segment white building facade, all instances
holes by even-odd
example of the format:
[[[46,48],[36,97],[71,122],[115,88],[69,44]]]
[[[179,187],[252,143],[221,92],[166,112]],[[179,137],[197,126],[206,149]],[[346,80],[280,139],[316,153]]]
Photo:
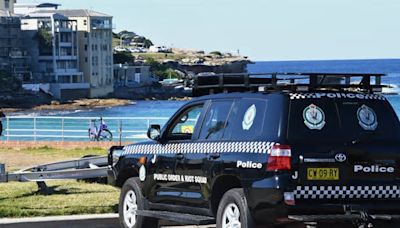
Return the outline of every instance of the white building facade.
[[[114,91],[113,72],[113,61],[112,38],[112,16],[89,10],[58,10],[57,12],[69,18],[69,19],[77,21],[77,25],[79,45],[79,68],[84,74],[85,81],[90,82],[90,97],[105,97]]]
[[[65,100],[89,96],[89,83],[86,83],[83,76],[83,72],[79,68],[79,56],[78,49],[79,43],[77,29],[77,22],[57,13],[47,12],[35,12],[24,16],[21,20],[21,29],[31,57],[32,57],[32,68],[34,81],[38,83],[50,83],[50,91],[56,98]]]

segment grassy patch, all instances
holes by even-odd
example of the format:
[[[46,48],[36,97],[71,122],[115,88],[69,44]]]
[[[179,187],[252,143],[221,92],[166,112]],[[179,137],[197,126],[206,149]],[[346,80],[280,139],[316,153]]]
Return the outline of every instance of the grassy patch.
[[[117,207],[119,194],[119,190],[111,186],[96,184],[91,184],[74,181],[53,181],[47,183],[50,190],[50,195],[43,195],[37,191],[36,183],[10,183],[0,184],[0,217],[21,217],[40,216],[63,215],[83,214],[104,213],[110,213],[117,212]]]
[[[70,181],[48,181],[46,183],[50,190],[45,194],[38,192],[38,188],[36,183],[20,183],[16,182],[4,183],[0,183],[0,217],[20,217],[39,216],[62,215],[104,213],[109,213],[116,212],[117,208],[119,193],[119,189],[105,185],[80,182],[72,180]],[[0,148],[0,161],[7,164],[7,171],[14,171],[19,169],[52,162],[80,158],[86,155],[106,155],[106,150],[99,148],[73,149],[55,149],[48,147],[42,147],[38,148],[17,149],[7,148]]]

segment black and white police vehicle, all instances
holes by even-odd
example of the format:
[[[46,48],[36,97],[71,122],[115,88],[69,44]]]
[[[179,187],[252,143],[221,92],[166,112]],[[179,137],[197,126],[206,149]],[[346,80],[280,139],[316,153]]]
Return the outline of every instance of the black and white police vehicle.
[[[381,74],[332,74],[316,73],[312,74],[296,73],[279,74],[271,73],[262,75],[220,75],[200,76],[196,81],[194,91],[197,95],[212,94],[194,99],[182,107],[161,129],[159,125],[152,125],[147,134],[152,141],[110,148],[109,165],[113,167],[109,172],[109,183],[122,188],[119,206],[120,222],[122,227],[157,227],[160,219],[172,220],[188,224],[203,224],[216,223],[218,228],[243,227],[267,227],[284,224],[313,222],[318,225],[324,222],[346,222],[359,227],[371,227],[383,221],[386,227],[400,227],[400,126],[398,117],[386,98],[381,95]]]

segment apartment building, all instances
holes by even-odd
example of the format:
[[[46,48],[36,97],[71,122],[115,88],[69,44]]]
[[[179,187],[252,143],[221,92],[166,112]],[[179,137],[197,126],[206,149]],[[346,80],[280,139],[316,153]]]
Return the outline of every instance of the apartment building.
[[[27,44],[29,53],[32,58],[31,62],[33,74],[33,80],[38,83],[50,85],[50,91],[57,99],[65,100],[89,96],[89,83],[85,83],[83,73],[79,69],[79,56],[78,49],[79,43],[77,29],[77,21],[68,18],[58,13],[48,12],[34,12],[22,17],[21,22],[21,27],[24,39],[24,43]]]
[[[57,10],[56,12],[76,21],[77,25],[79,45],[79,69],[83,72],[85,80],[90,83],[90,97],[104,97],[113,92],[114,91],[113,74],[113,61],[112,38],[112,16],[90,10],[85,10]]]
[[[24,18],[24,23],[29,23],[29,17],[38,17],[38,15],[45,15],[49,14],[63,16],[76,24],[76,42],[72,43],[77,46],[77,52],[73,51],[67,53],[67,55],[73,54],[71,61],[77,60],[78,64],[77,67],[79,71],[83,73],[82,83],[89,83],[89,97],[104,97],[114,91],[113,80],[113,61],[112,38],[112,16],[90,10],[79,9],[77,10],[60,10],[57,8],[61,5],[55,4],[45,3],[43,4],[15,4],[15,11]],[[52,76],[48,75],[42,79],[46,80],[53,79],[57,82],[63,81],[67,82],[72,80],[72,83],[81,82],[80,78],[77,74],[71,75],[73,77],[68,77],[64,75],[56,74]],[[47,61],[46,65],[50,66],[50,58],[57,56],[57,40],[53,45],[54,49],[53,56],[41,57],[42,63],[38,70],[42,70],[46,58]],[[53,67],[47,70],[56,70],[56,64],[67,64],[67,63],[57,63],[61,60],[56,58],[53,62]],[[27,25],[28,29],[23,24],[24,30],[31,30],[31,25]],[[68,63],[73,65],[68,65],[68,69],[75,69],[73,63]],[[62,47],[61,51],[65,50],[65,42],[61,42]],[[53,31],[60,31],[54,28]],[[33,23],[33,28],[35,28],[35,23]],[[40,55],[34,55],[35,58]],[[54,17],[52,20],[57,21]]]
[[[21,26],[21,22],[19,17],[16,17],[13,13],[15,0],[0,0],[0,69],[8,72],[18,79],[27,81],[31,79],[31,73],[29,67],[29,63],[30,59],[22,41]]]

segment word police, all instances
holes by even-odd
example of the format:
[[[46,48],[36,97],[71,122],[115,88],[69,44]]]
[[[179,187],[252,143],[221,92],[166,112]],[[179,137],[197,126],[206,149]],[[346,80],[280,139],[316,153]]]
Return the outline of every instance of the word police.
[[[354,167],[354,171],[355,173],[359,172],[370,173],[394,173],[395,170],[394,167],[385,167],[377,165],[366,166],[360,165],[355,165]]]
[[[342,98],[357,99],[376,100],[385,100],[385,97],[377,94],[366,94],[344,93],[314,93],[310,94],[307,95],[311,96],[308,98],[314,98],[318,99],[326,97],[327,98]]]
[[[237,166],[235,167],[240,168],[245,168],[260,169],[262,168],[262,164],[260,163],[254,163],[251,161],[244,162],[239,160],[238,162],[237,160]]]

